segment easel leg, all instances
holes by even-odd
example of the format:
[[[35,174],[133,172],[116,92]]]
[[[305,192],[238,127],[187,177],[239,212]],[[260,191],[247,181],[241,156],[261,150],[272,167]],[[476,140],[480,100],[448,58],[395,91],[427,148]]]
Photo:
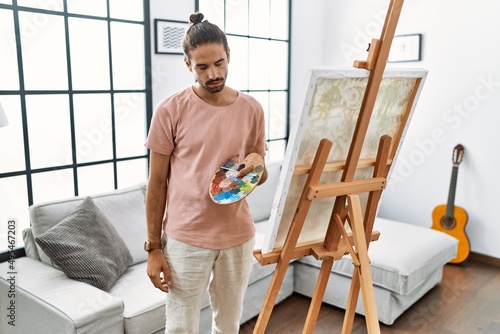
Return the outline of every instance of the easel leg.
[[[370,268],[370,263],[368,255],[368,247],[367,247],[361,207],[358,195],[348,195],[349,205],[349,210],[352,220],[352,230],[355,247],[360,265],[354,269],[357,275],[353,275],[353,279],[355,276],[359,276],[359,280],[361,286],[367,329],[369,334],[374,333],[380,333],[380,329],[379,325],[372,279]],[[354,297],[357,300],[356,286],[353,286],[358,280],[352,280],[351,285],[350,299],[348,303],[355,303]]]
[[[360,288],[359,274],[358,270],[354,270],[351,282],[350,290],[346,307],[346,312],[344,318],[343,326],[342,330],[342,334],[347,334],[352,332],[355,315]]]
[[[351,333],[352,331],[357,304],[359,296],[360,286],[359,270],[354,270],[350,289],[348,303],[347,303],[343,326],[342,333]],[[367,249],[368,249],[370,242],[370,238],[376,213],[377,206],[381,196],[382,191],[374,191],[369,194],[364,219],[364,227]],[[383,177],[387,175],[386,168],[387,168],[386,163],[389,154],[390,146],[392,139],[388,136],[385,135],[381,137],[379,144],[379,149],[373,177]]]
[[[314,330],[317,320],[324,295],[326,289],[333,264],[333,258],[329,257],[323,259],[321,267],[315,289],[314,294],[312,297],[305,324],[303,331],[303,334],[312,334]]]
[[[319,181],[330,151],[332,144],[329,140],[323,139],[320,143],[315,156],[312,167],[305,185],[293,220],[274,273],[260,313],[253,333],[256,334],[264,334],[266,328],[270,318],[276,300],[287,270],[289,264],[292,259],[293,252],[295,248],[301,232],[303,225],[312,201],[307,199],[307,191],[311,185],[317,185]]]
[[[278,295],[281,287],[289,264],[289,260],[284,261],[281,259],[277,264],[269,288],[268,292],[263,303],[263,307],[258,317],[253,333],[256,334],[264,334],[276,301]]]

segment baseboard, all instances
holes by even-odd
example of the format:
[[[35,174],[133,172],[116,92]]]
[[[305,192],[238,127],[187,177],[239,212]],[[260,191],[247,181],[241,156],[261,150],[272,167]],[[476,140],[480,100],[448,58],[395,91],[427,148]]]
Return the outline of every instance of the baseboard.
[[[491,265],[496,267],[500,267],[500,258],[497,258],[479,253],[471,252],[468,257],[468,259],[476,261],[485,264]]]

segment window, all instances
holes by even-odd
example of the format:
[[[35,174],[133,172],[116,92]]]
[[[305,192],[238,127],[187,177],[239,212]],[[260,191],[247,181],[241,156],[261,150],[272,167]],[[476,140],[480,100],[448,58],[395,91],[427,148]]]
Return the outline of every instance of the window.
[[[248,93],[253,96],[262,104],[266,118],[266,135],[268,143],[268,161],[283,160],[289,132],[289,113],[290,15],[290,0],[198,0],[197,11],[203,13],[206,19],[224,29],[228,37],[228,43],[231,50],[231,61],[228,78],[228,85],[240,91]]]
[[[80,195],[86,195],[131,186],[147,179],[148,153],[143,145],[151,112],[150,78],[146,72],[150,68],[149,1],[128,0],[125,7],[120,0],[78,1],[0,0],[0,101],[9,121],[9,125],[0,129],[0,242],[0,252],[7,250],[7,220],[17,218],[17,246],[22,245],[21,231],[29,225],[28,206],[35,203]]]

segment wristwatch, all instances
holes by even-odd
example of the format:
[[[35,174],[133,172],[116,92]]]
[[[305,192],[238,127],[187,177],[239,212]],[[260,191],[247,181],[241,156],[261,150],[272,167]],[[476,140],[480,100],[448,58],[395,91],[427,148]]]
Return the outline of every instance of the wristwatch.
[[[144,244],[144,249],[147,253],[148,252],[151,250],[157,249],[161,249],[162,248],[162,244],[160,243],[151,243],[150,241],[146,241]]]

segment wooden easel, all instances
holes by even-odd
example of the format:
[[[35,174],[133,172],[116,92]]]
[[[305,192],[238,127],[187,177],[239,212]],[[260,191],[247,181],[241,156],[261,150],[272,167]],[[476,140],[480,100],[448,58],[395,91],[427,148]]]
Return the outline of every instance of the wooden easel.
[[[404,0],[391,0],[380,39],[372,39],[367,60],[354,62],[355,67],[369,70],[370,74],[353,137],[346,161],[342,166],[327,166],[327,160],[332,144],[327,138],[321,140],[312,165],[308,171],[308,177],[305,184],[283,247],[264,254],[259,250],[254,251],[254,255],[261,265],[276,263],[276,268],[254,330],[255,334],[264,334],[280,289],[290,262],[294,259],[311,255],[322,262],[315,289],[302,333],[313,333],[330,274],[334,261],[341,259],[347,253],[351,254],[355,269],[353,273],[342,333],[350,333],[352,329],[358,297],[361,289],[368,333],[380,333],[368,253],[369,243],[378,239],[380,233],[372,231],[378,203],[385,185],[390,163],[389,156],[392,139],[388,136],[381,136],[376,160],[371,164],[374,168],[373,177],[354,181],[355,170],[363,164],[359,159],[389,53],[392,41]],[[297,243],[309,209],[314,199],[336,197],[326,234],[323,242],[299,245]],[[336,183],[318,184],[325,167],[329,170],[336,168],[343,170],[341,181]],[[368,192],[368,200],[363,218],[359,195]],[[346,220],[349,224],[353,233],[347,233],[344,224]],[[294,170],[304,172],[304,166],[296,166]]]

